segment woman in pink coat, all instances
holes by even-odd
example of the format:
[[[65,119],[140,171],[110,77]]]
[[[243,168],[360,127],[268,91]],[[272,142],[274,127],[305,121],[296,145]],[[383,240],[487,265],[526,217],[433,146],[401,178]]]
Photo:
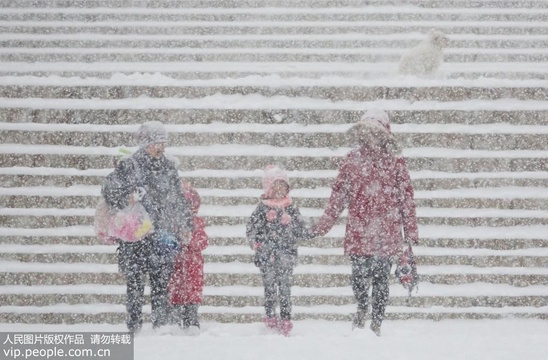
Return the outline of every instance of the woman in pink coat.
[[[370,110],[363,115],[360,122],[349,130],[349,139],[359,147],[347,154],[340,166],[338,176],[333,186],[328,206],[318,222],[310,231],[316,236],[323,236],[331,229],[344,209],[348,206],[348,214],[344,244],[344,253],[350,257],[352,265],[352,288],[358,304],[358,310],[353,321],[353,327],[363,328],[369,304],[369,289],[372,283],[372,320],[370,328],[379,336],[389,294],[389,279],[392,260],[403,252],[403,243],[418,244],[418,234],[413,192],[407,166],[390,128],[388,116],[383,110]]]
[[[204,259],[202,253],[208,245],[208,237],[205,231],[205,223],[203,219],[197,216],[201,201],[200,197],[196,190],[186,183],[182,183],[182,188],[184,196],[190,201],[193,218],[193,227],[191,239],[189,244],[182,247],[181,253],[176,257],[173,273],[168,287],[170,299],[170,303],[174,306],[174,315],[178,323],[184,328],[193,328],[196,332],[199,328],[198,309],[202,301],[202,295],[204,283]]]

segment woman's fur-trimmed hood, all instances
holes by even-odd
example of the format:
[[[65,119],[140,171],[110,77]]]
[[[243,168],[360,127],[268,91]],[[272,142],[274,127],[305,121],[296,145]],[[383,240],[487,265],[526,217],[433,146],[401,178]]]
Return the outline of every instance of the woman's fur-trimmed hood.
[[[356,144],[360,146],[370,146],[372,139],[380,139],[381,147],[383,148],[392,155],[401,155],[401,149],[395,137],[391,131],[388,114],[381,110],[374,109],[368,111],[361,117],[360,121],[350,128],[347,133],[352,144]]]

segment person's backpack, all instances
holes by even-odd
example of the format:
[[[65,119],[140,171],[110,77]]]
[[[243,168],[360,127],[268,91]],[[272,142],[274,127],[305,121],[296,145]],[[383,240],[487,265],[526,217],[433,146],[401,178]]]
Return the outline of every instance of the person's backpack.
[[[415,260],[411,245],[409,244],[407,249],[403,253],[398,260],[395,275],[398,280],[403,287],[408,290],[410,297],[413,290],[418,286],[419,278],[417,271],[416,261]]]

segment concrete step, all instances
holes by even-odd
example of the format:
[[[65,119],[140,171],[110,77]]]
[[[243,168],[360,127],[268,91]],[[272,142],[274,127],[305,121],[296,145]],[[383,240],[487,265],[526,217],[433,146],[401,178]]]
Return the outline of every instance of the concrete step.
[[[254,20],[241,22],[233,21],[219,21],[165,22],[139,21],[129,22],[125,21],[89,22],[76,22],[64,21],[54,22],[0,21],[0,31],[7,39],[16,34],[27,34],[68,35],[77,34],[158,36],[191,35],[289,35],[319,35],[352,34],[359,33],[371,35],[386,35],[416,33],[425,33],[432,28],[439,28],[446,33],[453,35],[469,34],[480,35],[548,35],[548,27],[543,26],[546,22],[521,22],[503,21],[489,22],[477,21],[451,22],[435,21],[400,21],[396,22],[376,21],[331,21],[327,22],[311,21],[290,22],[286,21],[258,21]]]
[[[522,178],[510,173],[501,173],[497,177],[497,173],[464,174],[461,178],[455,177],[450,177],[448,173],[445,178],[428,177],[420,178],[416,171],[411,175],[414,191],[426,191],[446,189],[486,188],[503,187],[548,187],[548,176],[537,177],[542,172],[535,172],[524,173]],[[67,187],[79,185],[92,186],[100,186],[104,180],[102,173],[108,174],[111,169],[97,169],[97,173],[102,175],[69,175],[77,172],[68,172],[64,174],[58,172],[47,175],[48,170],[59,170],[45,168],[42,175],[31,170],[34,168],[24,168],[30,170],[17,173],[11,171],[7,173],[12,168],[0,168],[0,182],[3,187],[19,187],[24,186],[35,187],[39,186],[62,187]],[[262,174],[257,174],[253,177],[234,177],[227,173],[226,176],[208,177],[205,172],[203,176],[196,176],[189,172],[181,172],[180,176],[197,188],[237,189],[242,188],[262,188]],[[307,188],[328,187],[332,185],[337,174],[334,170],[334,175],[327,177],[310,177],[290,178],[291,186],[295,188]]]
[[[514,83],[495,79],[476,81],[457,81],[453,78],[455,74],[511,73],[520,74],[534,74],[545,75],[548,66],[540,62],[508,62],[475,62],[469,63],[445,62],[440,69],[440,76],[420,79],[400,77],[394,76],[398,69],[398,62],[323,62],[319,61],[307,62],[271,62],[230,62],[215,61],[209,62],[199,61],[185,62],[100,62],[96,63],[76,62],[38,62],[31,64],[23,62],[8,62],[2,65],[2,74],[26,74],[33,73],[54,74],[65,73],[86,74],[91,77],[101,73],[105,77],[110,74],[119,74],[108,82],[95,79],[66,79],[63,85],[70,86],[107,85],[132,86],[138,85],[159,86],[196,86],[191,82],[175,82],[171,79],[166,79],[155,73],[174,78],[191,78],[189,74],[196,73],[205,76],[217,75],[222,78],[226,74],[238,74],[242,77],[250,73],[274,75],[281,74],[297,77],[311,76],[315,74],[330,77],[330,82],[310,81],[302,80],[302,85],[313,86],[361,86],[366,88],[387,87],[451,87],[455,86],[468,87],[545,87],[545,82],[532,82]],[[59,84],[58,79],[2,79],[4,85],[29,85],[54,86]],[[225,79],[225,83],[235,86],[265,86],[265,81],[260,79],[243,83],[240,79]],[[340,80],[334,77],[340,74],[357,75],[358,81],[344,77]],[[139,77],[139,73],[154,73],[156,77]],[[124,80],[120,73],[135,75],[130,79]],[[224,83],[219,80],[214,83],[199,83],[203,85],[212,85]],[[383,79],[381,75],[392,75]],[[294,82],[284,86],[295,86]],[[140,83],[144,78],[147,83]],[[274,82],[270,77],[268,83]]]
[[[266,96],[288,96],[292,97],[301,96],[319,99],[358,101],[390,100],[437,101],[493,100],[502,99],[531,100],[543,100],[548,98],[548,87],[509,87],[455,86],[441,86],[421,87],[397,86],[393,87],[337,86],[300,85],[287,87],[283,86],[276,87],[268,86],[240,86],[236,83],[230,85],[228,79],[219,79],[219,86],[143,86],[139,85],[131,86],[122,85],[90,86],[60,86],[38,85],[0,85],[0,97],[10,98],[89,99],[118,99],[144,97],[157,98],[200,98],[217,94],[234,95],[234,94],[247,95],[254,94]]]
[[[220,144],[237,144],[306,147],[316,148],[328,146],[333,148],[348,146],[348,138],[344,132],[349,126],[340,126],[338,131],[335,127],[322,131],[322,127],[311,127],[303,128],[306,132],[299,132],[299,128],[295,127],[295,132],[286,131],[287,125],[258,128],[258,132],[246,130],[246,126],[257,128],[256,124],[239,124],[235,126],[215,122],[209,126],[196,127],[197,132],[192,132],[192,126],[184,127],[181,132],[170,133],[169,146],[200,146]],[[443,143],[444,148],[498,150],[548,150],[548,126],[540,126],[536,128],[527,128],[528,131],[539,133],[515,134],[486,133],[472,134],[454,132],[449,125],[446,133],[432,133],[427,126],[409,124],[409,132],[398,133],[398,128],[393,129],[400,144],[404,148],[427,147],[436,147]],[[62,131],[65,127],[48,125],[40,129],[36,124],[28,125],[21,124],[20,128],[26,128],[30,130],[3,130],[0,123],[0,135],[4,143],[21,144],[96,146],[104,146],[109,147],[115,144],[123,144],[127,146],[138,146],[134,125],[124,133],[113,127],[110,133],[107,126],[98,133],[91,130],[98,126],[90,126],[91,131],[84,130],[82,125],[66,126],[68,131]],[[474,131],[475,127],[470,127],[466,130]]]
[[[63,100],[66,104],[61,108],[51,108],[54,104],[42,102],[38,99],[14,99],[3,99],[4,106],[0,107],[0,116],[5,122],[16,123],[79,124],[98,124],[114,125],[137,124],[159,116],[165,124],[207,124],[216,122],[233,123],[280,124],[288,123],[309,124],[352,124],[358,121],[363,111],[355,110],[342,110],[288,109],[273,105],[267,109],[195,109],[189,108],[176,109],[162,108],[155,104],[159,109],[133,109],[119,106],[114,109],[108,108],[110,101],[104,101],[105,109],[93,109],[85,108],[87,100]],[[468,124],[472,125],[505,123],[517,125],[548,125],[548,109],[530,110],[525,108],[517,110],[507,109],[496,110],[503,106],[497,102],[487,103],[490,109],[484,111],[481,107],[477,110],[440,110],[435,108],[420,110],[389,110],[388,113],[392,124]],[[95,108],[98,100],[94,100]]]
[[[28,286],[41,285],[101,284],[124,285],[125,281],[122,274],[116,273],[80,273],[76,272],[66,273],[31,272],[3,272],[0,276],[0,285],[24,285]],[[506,284],[514,286],[548,285],[548,277],[544,274],[513,274],[485,273],[483,274],[437,274],[431,275],[421,274],[421,281],[437,284],[453,285],[480,282],[494,284]],[[324,287],[345,286],[350,283],[350,270],[347,269],[348,274],[294,274],[294,286],[313,287]],[[205,279],[205,284],[252,286],[262,286],[262,281],[259,274],[237,274],[223,273],[209,274],[206,270]]]
[[[464,265],[478,267],[544,267],[548,266],[548,256],[498,255],[487,256],[463,255],[441,255],[437,256],[429,255],[417,255],[416,257],[418,266],[435,266]],[[0,253],[0,260],[32,263],[82,263],[105,264],[113,264],[117,263],[117,256],[113,253],[43,253],[39,254],[33,253]],[[298,260],[300,265],[348,265],[351,263],[345,255],[306,255],[300,254]],[[253,255],[242,254],[224,255],[207,254],[203,256],[206,263],[226,263],[239,262],[249,264],[253,263]],[[309,253],[301,248],[301,252]]]
[[[458,228],[454,231],[446,231],[444,236],[429,235],[421,232],[420,245],[431,248],[469,249],[513,250],[535,248],[548,248],[548,239],[538,238],[520,238],[518,234],[516,237],[498,238],[496,234],[483,238],[478,238],[476,234],[469,237],[455,238],[451,237],[459,234]],[[27,235],[11,234],[19,230],[24,233],[29,233],[29,229],[12,229],[11,233],[4,228],[4,233],[0,237],[0,242],[4,244],[29,245],[100,245],[99,241],[93,233],[93,229],[89,228],[89,232],[79,229],[72,235],[66,235],[66,229],[61,229],[56,232],[57,229],[36,229],[42,234],[36,235],[29,234]],[[328,236],[302,241],[301,246],[310,247],[343,248],[343,238]],[[210,234],[209,241],[210,246],[248,246],[247,238],[234,236],[214,236]]]
[[[171,35],[172,39],[165,39],[166,35],[145,35],[138,37],[134,35],[106,35],[80,34],[58,35],[16,34],[4,35],[0,41],[0,48],[57,48],[61,49],[76,48],[116,49],[123,48],[260,48],[308,49],[327,48],[348,49],[379,48],[394,49],[410,48],[424,38],[423,34],[414,34],[410,37],[406,37],[396,33],[393,39],[382,39],[380,35],[374,35],[370,38],[365,35],[342,34],[294,35],[231,35],[230,39],[219,35]],[[453,49],[464,48],[507,49],[527,49],[531,48],[546,49],[548,42],[548,37],[542,35],[535,37],[523,35],[481,35],[465,34],[452,36],[449,47]]]
[[[53,313],[46,307],[42,313],[36,313],[33,308],[27,313],[0,313],[0,322],[4,323],[49,324],[121,324],[125,323],[126,314],[122,310],[116,313],[110,312],[100,313]],[[461,309],[457,312],[441,310],[433,313],[421,311],[398,312],[392,313],[388,309],[384,320],[407,320],[414,319],[438,321],[452,319],[503,319],[508,318],[547,319],[547,315],[541,311],[535,312],[528,308],[515,307],[515,311],[511,308],[501,313],[495,313],[489,308],[481,308]],[[261,322],[263,308],[257,308],[255,314],[217,311],[213,313],[205,313],[201,310],[200,317],[201,321],[208,321],[226,323],[242,323]],[[293,313],[292,320],[319,319],[333,321],[352,321],[352,314],[349,309],[348,314],[332,313]],[[144,322],[150,322],[150,315],[146,312],[143,316]]]
[[[546,171],[548,167],[548,160],[542,151],[538,151],[538,156],[525,152],[521,158],[518,152],[512,153],[512,157],[505,157],[503,153],[498,158],[495,152],[482,156],[466,158],[463,152],[463,157],[452,158],[432,157],[410,157],[406,159],[409,170],[414,171],[425,170],[447,172],[491,172]],[[308,156],[252,156],[241,155],[227,156],[191,156],[192,151],[189,146],[189,156],[177,156],[180,168],[188,171],[201,169],[232,170],[249,170],[262,169],[268,164],[277,164],[287,170],[336,170],[340,159],[334,155],[330,157]],[[20,166],[45,167],[69,167],[82,170],[93,168],[111,168],[115,160],[115,156],[101,155],[47,154],[21,154],[15,149],[7,153],[0,153],[0,163],[6,167]],[[264,147],[257,147],[257,152],[264,151]]]
[[[422,296],[418,293],[410,298],[403,296],[392,296],[389,301],[389,306],[430,307],[434,306],[459,308],[474,307],[491,307],[495,308],[524,306],[539,307],[548,306],[548,301],[546,296],[456,296]],[[49,306],[59,304],[75,305],[80,304],[116,304],[121,305],[125,304],[125,294],[34,294],[30,295],[20,294],[0,295],[0,301],[11,306]],[[248,296],[219,296],[205,295],[201,306],[224,306],[234,308],[249,306],[261,307],[265,299],[262,295]],[[292,302],[294,306],[314,306],[327,305],[338,306],[355,304],[355,299],[353,295],[330,296],[292,296]],[[147,294],[145,303],[150,303],[150,298]],[[259,287],[257,290],[262,291]]]
[[[483,62],[465,63],[445,62],[440,69],[440,76],[428,79],[412,79],[394,76],[398,73],[398,62],[375,63],[325,62],[231,62],[209,62],[121,62],[97,63],[50,62],[25,63],[7,62],[2,66],[1,74],[7,78],[1,79],[3,85],[16,85],[54,87],[60,84],[59,79],[51,78],[52,75],[74,77],[63,82],[64,86],[77,87],[163,87],[167,88],[184,87],[224,86],[237,87],[296,87],[295,78],[300,78],[298,86],[320,87],[363,88],[369,91],[385,88],[400,91],[411,86],[415,88],[439,88],[439,92],[454,88],[546,88],[545,76],[548,68],[544,63],[519,62],[501,63]],[[9,76],[24,76],[46,77],[42,79],[10,78]],[[242,79],[251,75],[257,75],[257,79]],[[520,80],[523,82],[509,82],[509,78]],[[484,79],[479,77],[490,77],[499,79]]]
[[[37,49],[4,48],[0,50],[0,62],[77,62],[82,63],[105,62],[212,62],[216,61],[231,62],[354,62],[398,62],[404,50],[384,51],[370,51],[356,52],[339,49],[335,51],[323,51],[331,49],[319,49],[315,51],[294,51],[287,49],[234,49],[230,51],[221,51],[224,49],[182,49],[178,52],[167,49],[134,49],[130,52],[122,51],[128,49]],[[466,53],[450,49],[445,52],[444,61],[461,63],[476,62],[541,62],[545,60],[548,53],[539,49],[525,49],[506,53],[502,51],[487,53],[481,51]],[[542,74],[533,74],[528,78],[536,78],[541,79]],[[458,77],[463,74],[455,73],[452,77]]]
[[[294,22],[313,21],[317,22],[328,21],[346,21],[350,22],[369,21],[397,22],[410,21],[475,21],[479,23],[488,21],[527,22],[539,22],[546,21],[548,15],[545,10],[541,9],[468,8],[450,9],[445,8],[429,9],[414,7],[381,7],[370,6],[362,7],[290,8],[232,8],[228,9],[216,8],[205,8],[155,9],[134,7],[118,9],[98,9],[80,8],[76,10],[72,8],[43,9],[23,8],[4,9],[0,17],[0,21],[35,22],[86,22],[92,24],[97,22],[114,21],[119,22],[138,21],[144,23],[151,22],[159,22],[210,21],[289,21]]]
[[[205,2],[201,0],[144,0],[140,1],[130,0],[97,0],[76,8],[81,9],[110,8],[122,8],[155,9],[206,8],[265,8],[269,7],[292,8],[311,8],[340,7],[351,6],[355,7],[378,6],[400,6],[405,5],[428,9],[433,8],[437,9],[442,8],[450,9],[455,8],[488,8],[505,9],[509,8],[524,9],[541,9],[548,8],[547,4],[542,0],[461,0],[448,2],[441,0],[411,0],[407,1],[397,0],[280,0],[229,0],[209,0]],[[30,8],[60,9],[73,7],[74,3],[58,0],[54,0],[46,3],[36,0],[5,0],[0,6],[9,9]]]
[[[415,203],[418,207],[441,208],[459,208],[482,209],[488,208],[503,209],[548,210],[548,199],[533,196],[523,197],[500,195],[499,197],[489,198],[473,196],[457,197],[448,194],[447,197],[415,198]],[[49,192],[48,188],[20,188],[24,192],[29,192],[29,195],[3,195],[0,199],[0,205],[9,208],[17,208],[34,207],[67,209],[74,208],[95,208],[99,199],[99,188],[94,195],[70,195],[73,190],[77,190],[79,186],[71,188],[51,188],[57,195],[39,195],[31,193]],[[223,197],[202,195],[202,205],[230,206],[249,205],[257,205],[259,196],[239,197]],[[300,207],[326,208],[328,200],[324,197],[293,197],[295,204]],[[500,188],[502,194],[505,188]],[[525,191],[530,188],[521,188]]]
[[[118,273],[118,266],[113,264],[79,263],[31,263],[7,261],[1,261],[0,266],[2,273],[0,277],[0,285],[50,285],[95,284],[124,285],[125,281],[122,274]],[[437,265],[433,266],[421,265],[419,273],[422,281],[438,285],[463,284],[478,282],[504,284],[515,286],[546,285],[548,280],[546,267],[478,267],[462,265]],[[206,285],[225,286],[262,286],[262,281],[258,268],[251,263],[206,263],[204,269]],[[349,285],[350,265],[299,265],[294,269],[295,286],[320,288],[344,286]],[[392,279],[392,283],[396,283],[396,279]]]
[[[432,216],[418,216],[418,224],[423,225],[473,226],[471,227],[483,226],[496,227],[513,226],[536,225],[548,225],[548,216],[544,217],[527,217],[528,212],[520,216],[519,214],[515,217],[497,217],[497,213],[502,210],[495,209],[493,217],[473,216],[454,217]],[[94,216],[48,215],[38,216],[30,215],[26,216],[18,213],[17,209],[5,209],[1,212],[0,219],[0,226],[11,228],[47,228],[66,227],[84,225],[93,225],[94,220]],[[249,220],[249,216],[204,216],[206,226],[226,226],[245,225]],[[304,216],[304,220],[309,222],[317,219],[314,217],[308,217]],[[341,217],[337,224],[345,224],[346,218]],[[50,209],[53,214],[56,211],[61,211],[58,209]],[[12,212],[12,216],[4,214]],[[472,212],[471,208],[464,211]],[[536,214],[541,214],[545,212],[536,212]],[[444,209],[432,209],[439,211]],[[74,209],[75,212],[80,209]]]
[[[359,86],[373,78],[380,77],[393,77],[396,73],[394,65],[379,72],[375,71],[371,72],[349,72],[345,71],[328,73],[315,71],[295,73],[294,71],[286,72],[279,72],[270,76],[270,72],[243,72],[239,70],[235,72],[208,72],[204,73],[196,72],[164,72],[160,75],[156,73],[122,72],[59,71],[51,72],[34,71],[26,72],[17,70],[6,72],[0,74],[8,83],[18,82],[26,82],[28,86],[32,86],[25,77],[34,77],[37,84],[42,81],[48,81],[50,77],[72,78],[91,78],[83,81],[90,81],[96,83],[109,83],[112,78],[122,77],[132,82],[135,77],[141,78],[159,75],[163,80],[187,82],[191,81],[200,82],[214,82],[226,80],[244,82],[250,77],[262,77],[273,76],[278,82],[305,81],[313,81],[321,83],[326,82],[325,77],[334,76],[343,81],[350,78],[363,79]],[[503,81],[517,81],[526,82],[526,86],[535,86],[544,87],[545,72],[539,72],[532,68],[530,72],[517,69],[505,71],[495,68],[477,71],[468,71],[466,66],[472,66],[472,63],[464,63],[463,71],[446,73],[446,81],[454,81],[458,83],[465,81],[481,81],[485,79]],[[504,87],[508,84],[500,84],[500,87]],[[83,67],[87,63],[79,63]],[[524,63],[528,65],[537,63]],[[185,86],[186,83],[180,85]]]

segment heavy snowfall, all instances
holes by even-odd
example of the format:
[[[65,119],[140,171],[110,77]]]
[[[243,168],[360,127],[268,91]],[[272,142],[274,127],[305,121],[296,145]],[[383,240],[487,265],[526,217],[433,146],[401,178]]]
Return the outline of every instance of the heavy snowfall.
[[[135,359],[354,359],[545,359],[548,354],[548,1],[529,0],[1,0],[0,15],[0,332],[133,332]],[[141,207],[138,222],[126,239],[115,215]],[[365,302],[359,288],[361,275],[372,281],[373,292]],[[395,227],[401,237],[386,240],[393,206],[398,215]],[[156,253],[161,242],[172,239],[173,252]],[[399,271],[407,264],[417,275],[407,279]],[[403,253],[408,243],[412,245],[413,262]],[[105,205],[105,224],[99,217],[98,203]],[[268,270],[276,273],[277,284],[269,280]],[[359,266],[360,257],[374,259]]]

